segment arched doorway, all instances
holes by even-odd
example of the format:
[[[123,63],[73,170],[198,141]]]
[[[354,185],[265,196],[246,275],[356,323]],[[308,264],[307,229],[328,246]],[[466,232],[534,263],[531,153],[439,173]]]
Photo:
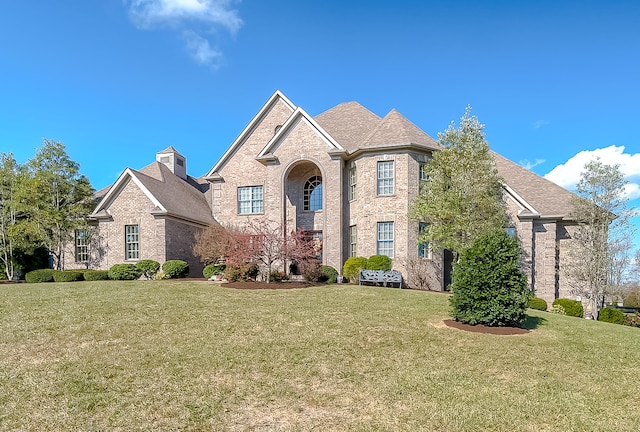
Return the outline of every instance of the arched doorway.
[[[322,171],[316,163],[308,160],[301,160],[291,165],[284,176],[284,217],[286,232],[290,233],[299,230],[305,231],[313,241],[318,260],[323,261],[323,235],[325,219],[323,210],[325,206],[324,187],[324,179]]]

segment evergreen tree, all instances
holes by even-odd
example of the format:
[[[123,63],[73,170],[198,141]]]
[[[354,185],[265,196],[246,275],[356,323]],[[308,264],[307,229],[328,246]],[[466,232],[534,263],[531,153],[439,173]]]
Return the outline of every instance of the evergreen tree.
[[[526,317],[526,310],[531,293],[528,289],[526,275],[520,270],[520,260],[522,253],[516,238],[507,234],[503,228],[490,233],[485,233],[475,239],[471,246],[460,255],[460,259],[453,271],[453,294],[450,300],[453,318],[457,321],[473,325],[482,324],[489,326],[516,326],[522,323]]]

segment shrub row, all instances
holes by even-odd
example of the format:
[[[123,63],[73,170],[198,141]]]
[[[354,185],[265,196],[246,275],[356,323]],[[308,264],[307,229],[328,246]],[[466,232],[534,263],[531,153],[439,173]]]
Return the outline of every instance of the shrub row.
[[[368,258],[362,257],[351,257],[347,259],[343,266],[343,275],[351,282],[355,282],[359,279],[359,275],[362,270],[383,270],[388,271],[392,269],[392,262],[390,258],[384,255],[374,255]]]
[[[142,260],[135,264],[115,264],[108,270],[65,270],[41,269],[31,271],[25,274],[26,283],[58,282],[69,282],[86,280],[91,281],[112,279],[115,280],[135,280],[143,276],[147,279],[151,279],[158,278],[159,274],[163,278],[179,278],[186,277],[189,273],[189,266],[185,261],[179,260],[170,260],[165,262],[161,267],[158,262],[151,260]]]

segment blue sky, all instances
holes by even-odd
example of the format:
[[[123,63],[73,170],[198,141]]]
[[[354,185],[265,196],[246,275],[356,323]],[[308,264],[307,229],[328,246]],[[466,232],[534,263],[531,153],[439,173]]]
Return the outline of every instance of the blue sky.
[[[637,132],[640,95],[640,1],[604,1],[379,1],[185,0],[19,0],[0,5],[0,152],[12,151],[20,163],[32,157],[44,137],[61,141],[97,190],[111,183],[126,167],[141,168],[154,160],[155,152],[172,145],[187,157],[189,173],[198,177],[208,171],[276,88],[313,116],[344,101],[356,100],[380,116],[395,108],[434,138],[453,121],[457,121],[469,103],[485,128],[492,149],[542,175],[570,188],[580,174],[581,164],[597,153],[606,163],[620,163],[632,184],[630,197],[640,197],[640,145]]]

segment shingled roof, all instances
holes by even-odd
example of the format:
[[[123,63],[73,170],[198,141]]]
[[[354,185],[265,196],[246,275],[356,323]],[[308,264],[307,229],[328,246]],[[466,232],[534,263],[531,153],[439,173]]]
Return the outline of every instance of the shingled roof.
[[[530,205],[531,209],[542,217],[557,218],[570,218],[570,214],[572,209],[571,200],[575,195],[569,191],[492,151],[498,172],[505,181],[508,187],[510,188]]]
[[[429,149],[434,150],[441,149],[440,145],[428,135],[396,110],[394,108],[379,122],[371,133],[366,139],[362,146],[365,148],[391,144],[413,144],[423,146]]]
[[[338,105],[314,117],[314,120],[348,151],[353,152],[359,148],[381,119],[375,114],[356,102],[346,102]]]
[[[350,153],[365,149],[396,145],[414,145],[423,146],[430,150],[441,149],[437,142],[393,108],[383,119],[356,102],[347,102],[338,105],[316,116],[314,120]]]
[[[206,190],[209,186],[206,182],[189,177],[186,181],[177,176],[163,164],[158,162],[154,162],[140,170],[127,169],[109,189],[94,212],[94,216],[98,216],[107,204],[103,201],[112,191],[123,183],[127,176],[134,176],[160,205],[154,210],[154,214],[162,214],[205,224],[215,223],[210,206],[206,198]]]

